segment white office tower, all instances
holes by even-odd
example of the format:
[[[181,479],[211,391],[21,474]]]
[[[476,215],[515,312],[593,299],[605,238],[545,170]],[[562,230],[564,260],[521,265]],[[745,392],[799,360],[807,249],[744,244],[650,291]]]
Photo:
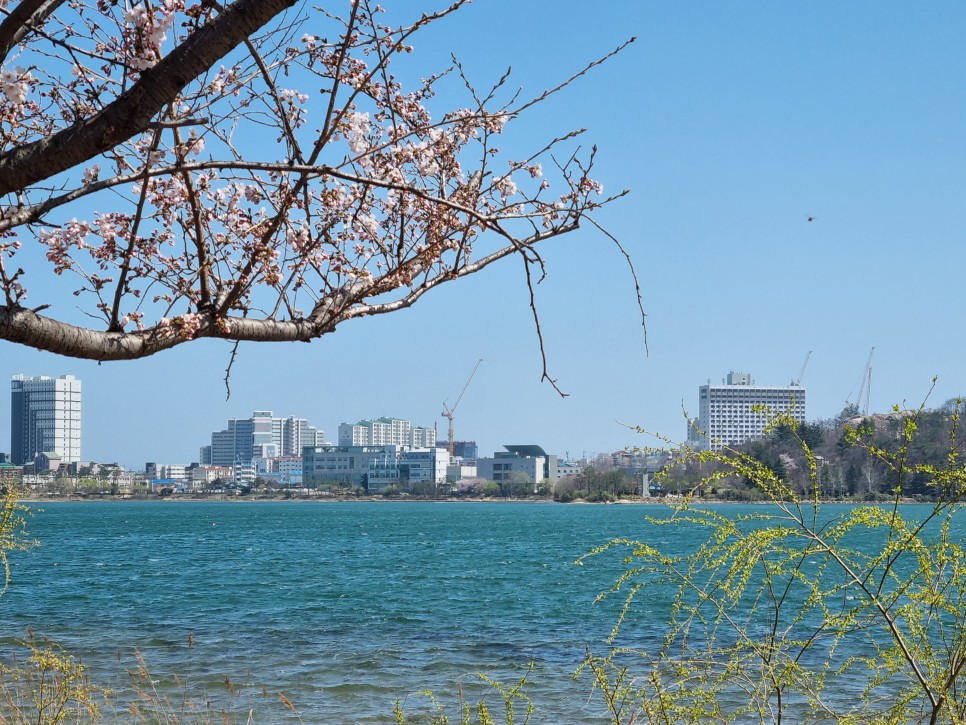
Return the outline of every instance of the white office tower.
[[[805,423],[805,388],[799,385],[779,386],[768,386],[756,385],[749,373],[730,372],[722,385],[704,385],[699,387],[699,414],[697,430],[689,431],[689,440],[698,443],[696,447],[706,450],[719,450],[728,446],[739,445],[762,437],[770,421],[777,415],[787,413],[796,422]]]
[[[14,466],[33,462],[39,453],[57,453],[63,464],[81,461],[81,381],[70,374],[58,377],[14,375],[11,381],[11,459]]]

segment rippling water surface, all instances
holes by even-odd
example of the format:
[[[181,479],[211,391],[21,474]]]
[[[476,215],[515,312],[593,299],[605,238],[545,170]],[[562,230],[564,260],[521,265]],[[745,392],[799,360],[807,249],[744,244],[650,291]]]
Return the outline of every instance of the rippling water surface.
[[[172,710],[211,702],[212,710],[230,709],[233,721],[245,723],[250,709],[255,723],[391,723],[393,704],[401,698],[410,712],[427,701],[415,693],[429,688],[442,700],[451,721],[460,721],[454,706],[461,687],[470,699],[488,691],[478,673],[509,685],[534,666],[526,691],[536,706],[535,723],[606,723],[587,677],[572,678],[588,647],[602,653],[621,604],[619,597],[595,604],[594,597],[614,582],[623,569],[618,552],[575,567],[575,559],[617,536],[646,541],[667,553],[681,553],[695,544],[697,531],[685,525],[657,526],[645,518],[670,516],[670,510],[659,505],[590,506],[522,503],[306,502],[85,502],[47,504],[30,519],[29,528],[42,547],[13,557],[13,584],[0,600],[0,645],[7,647],[30,631],[52,638],[83,659],[97,684],[117,690],[121,709],[139,650]],[[635,603],[625,645],[657,652],[673,592],[651,585]],[[300,718],[280,705],[279,692],[294,704]],[[966,536],[966,517],[957,517],[955,536]],[[755,510],[747,506],[725,506],[730,515]],[[844,507],[825,506],[822,515],[842,514]],[[237,686],[229,697],[226,676]],[[500,705],[490,688],[487,701]]]
[[[307,722],[391,722],[394,701],[430,687],[443,701],[455,701],[458,684],[471,694],[481,672],[508,684],[535,664],[528,692],[537,707],[537,722],[600,722],[601,708],[591,697],[589,680],[570,678],[588,647],[600,649],[615,620],[618,602],[592,603],[621,570],[615,558],[575,567],[575,558],[616,536],[653,539],[675,534],[670,528],[647,525],[644,516],[667,511],[655,506],[588,506],[516,503],[86,502],[47,504],[30,519],[30,533],[43,544],[31,553],[14,557],[14,583],[0,601],[2,635],[7,643],[30,630],[50,637],[81,656],[100,685],[122,684],[138,649],[162,685],[176,674],[190,698],[207,693],[222,707],[226,676],[243,687],[232,706],[256,709],[256,722],[282,722],[286,711],[277,707],[277,692],[283,692]],[[660,609],[660,595],[649,603]]]

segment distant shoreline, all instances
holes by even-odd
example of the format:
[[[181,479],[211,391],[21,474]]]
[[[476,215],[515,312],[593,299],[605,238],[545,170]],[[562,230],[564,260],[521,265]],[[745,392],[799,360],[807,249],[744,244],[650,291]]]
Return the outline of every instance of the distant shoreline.
[[[422,498],[418,497],[390,498],[379,496],[314,496],[282,497],[262,496],[256,497],[244,496],[179,496],[174,495],[165,497],[153,496],[56,496],[44,497],[30,496],[19,499],[21,503],[37,504],[91,502],[145,502],[168,503],[203,503],[207,502],[248,503],[271,502],[326,503],[364,502],[391,503],[528,503],[569,505],[578,504],[644,504],[667,503],[667,499],[621,499],[609,502],[572,501],[565,503],[543,498],[460,498],[456,497],[438,498]]]
[[[123,496],[97,495],[93,496],[55,496],[43,497],[31,496],[19,499],[20,503],[38,505],[66,503],[113,502],[182,503],[186,504],[211,502],[248,504],[255,503],[338,503],[367,502],[393,504],[417,503],[470,504],[497,503],[504,504],[520,503],[570,505],[653,505],[679,506],[685,502],[683,497],[624,498],[611,501],[594,501],[576,500],[564,502],[543,498],[461,498],[457,497],[435,498],[407,497],[389,498],[381,496],[295,496],[291,497],[273,496],[237,496],[217,495],[195,496],[191,495],[149,496]],[[773,505],[775,501],[740,501],[708,498],[690,499],[690,505]],[[819,504],[838,505],[891,505],[894,501],[822,500]],[[927,504],[931,502],[904,498],[900,504]]]

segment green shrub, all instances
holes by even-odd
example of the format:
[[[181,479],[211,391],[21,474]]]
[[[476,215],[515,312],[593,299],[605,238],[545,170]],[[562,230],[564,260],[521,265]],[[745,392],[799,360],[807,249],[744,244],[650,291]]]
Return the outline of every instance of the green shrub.
[[[591,556],[615,549],[626,551],[627,570],[602,597],[621,593],[624,611],[611,637],[612,649],[601,656],[588,654],[584,664],[615,723],[793,722],[798,723],[963,723],[966,718],[966,553],[963,542],[966,471],[958,455],[958,414],[954,416],[944,464],[909,463],[906,454],[915,440],[917,416],[905,417],[897,445],[888,451],[876,445],[868,432],[852,430],[852,443],[889,476],[893,492],[890,502],[831,511],[821,502],[817,462],[806,441],[798,439],[813,484],[804,497],[771,467],[740,451],[691,453],[692,458],[718,463],[712,476],[695,485],[706,487],[727,476],[751,481],[767,501],[753,512],[734,515],[724,508],[694,506],[690,500],[665,519],[651,519],[693,542],[691,553],[668,555],[647,543],[620,538],[594,551]],[[618,636],[634,642],[633,634],[621,632],[636,601],[650,587],[673,587],[674,598],[661,646],[647,650],[618,645]],[[912,509],[903,508],[907,483],[914,478],[930,487],[936,503]]]

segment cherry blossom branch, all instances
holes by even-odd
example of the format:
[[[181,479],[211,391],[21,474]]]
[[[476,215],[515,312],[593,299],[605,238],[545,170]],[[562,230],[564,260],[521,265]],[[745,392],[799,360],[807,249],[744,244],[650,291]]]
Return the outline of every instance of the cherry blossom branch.
[[[359,3],[353,2],[343,38],[335,58],[335,69],[329,94],[329,101],[324,116],[324,122],[311,157],[315,160],[321,151],[331,139],[335,127],[345,114],[349,104],[336,116],[334,116],[337,95],[342,78],[341,76],[344,62],[350,48],[350,38],[354,29],[357,15],[360,10]]]
[[[261,162],[242,160],[210,160],[168,166],[147,168],[141,171],[94,182],[57,197],[52,197],[35,205],[20,207],[8,207],[5,213],[0,216],[0,233],[27,224],[35,222],[54,209],[103,190],[153,178],[168,176],[178,173],[211,170],[254,171],[297,174],[309,179],[314,178],[330,177],[354,183],[367,184],[384,189],[410,193],[428,201],[441,204],[471,216],[482,222],[488,222],[491,217],[449,199],[435,196],[418,187],[368,177],[343,171],[332,166],[288,163],[284,162]]]
[[[240,343],[236,341],[233,345],[228,364],[227,364],[225,372],[224,380],[226,391],[226,401],[230,399],[231,394],[230,379],[230,375],[234,362],[235,362]]]
[[[183,43],[152,67],[145,69],[133,85],[100,112],[53,135],[0,154],[0,196],[22,189],[83,163],[111,149],[147,129],[153,117],[194,79],[299,0],[235,0],[224,12],[190,34]]]
[[[536,245],[577,228],[593,211],[624,194],[607,197],[592,175],[595,150],[586,157],[569,144],[582,130],[559,136],[518,160],[508,159],[495,147],[508,122],[596,66],[599,60],[522,105],[506,74],[480,94],[454,59],[470,103],[437,113],[435,104],[454,67],[427,76],[407,89],[389,64],[413,49],[405,44],[414,33],[466,4],[464,0],[395,28],[379,24],[376,2],[352,0],[341,15],[305,5],[286,15],[297,0],[219,0],[111,3],[71,0],[69,15],[33,29],[16,45],[26,67],[3,73],[1,92],[11,103],[0,109],[0,240],[0,282],[6,303],[0,310],[0,338],[68,355],[97,359],[139,358],[204,336],[232,341],[311,340],[347,320],[410,307],[428,291],[516,253],[524,262],[546,379],[551,383],[533,288],[547,271]],[[21,269],[10,275],[23,238],[39,245],[49,264],[30,273],[76,276],[84,315],[108,321],[106,331],[90,330],[27,308]],[[53,9],[37,0],[21,0],[18,8]],[[289,77],[315,94],[283,87]],[[91,213],[93,194],[110,205]],[[549,158],[556,168],[544,178],[541,160]],[[73,204],[87,219],[70,218]],[[114,169],[101,179],[102,164]],[[270,25],[259,38],[250,33]]]
[[[337,69],[330,92],[329,110],[326,115],[326,125],[320,134],[309,160],[309,164],[314,164],[331,137],[333,127],[328,126],[340,81],[340,73],[343,60],[348,52],[353,34],[353,29],[361,4],[353,1],[350,16],[339,52]],[[265,243],[276,234],[284,215],[294,199],[301,193],[308,181],[308,175],[302,175],[292,192],[282,200],[280,213],[276,215],[262,236]],[[241,296],[245,294],[248,288],[246,284],[238,284],[225,294],[217,311],[218,315],[223,316],[238,303]],[[251,279],[251,275],[256,262],[255,258],[249,258],[239,276],[241,280]],[[338,121],[344,116],[351,104],[351,99],[361,92],[361,87],[356,89],[338,115]],[[423,18],[406,33],[411,34],[415,29],[428,22],[428,17],[424,14]],[[379,69],[372,69],[366,78],[367,83]],[[451,12],[462,4],[462,0],[446,11]]]
[[[98,331],[50,318],[16,305],[0,305],[0,338],[64,356],[103,361],[138,359],[169,349],[194,339],[209,337],[235,341],[272,342],[307,341],[334,331],[339,323],[355,318],[385,314],[409,307],[428,291],[442,284],[477,272],[496,261],[517,252],[519,248],[508,246],[447,275],[427,280],[393,302],[367,304],[360,301],[365,296],[379,292],[384,279],[368,282],[356,281],[325,297],[306,318],[290,320],[261,319],[233,316],[218,317],[212,312],[203,312],[167,321],[148,329],[130,332]],[[575,230],[575,225],[528,238],[520,246],[529,247],[548,238]]]

